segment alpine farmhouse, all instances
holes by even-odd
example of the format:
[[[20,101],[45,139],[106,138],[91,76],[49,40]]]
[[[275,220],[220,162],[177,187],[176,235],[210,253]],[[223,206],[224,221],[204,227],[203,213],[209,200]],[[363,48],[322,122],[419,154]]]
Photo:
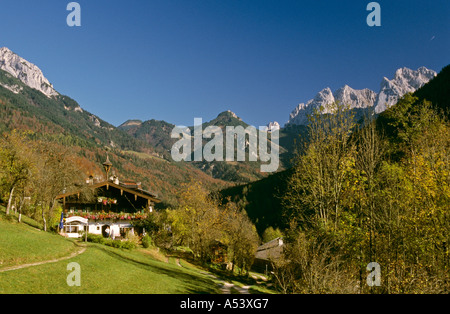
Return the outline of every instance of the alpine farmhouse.
[[[75,238],[81,237],[86,229],[91,234],[101,235],[115,239],[125,238],[128,232],[136,233],[140,233],[144,230],[136,230],[133,223],[139,220],[145,219],[148,215],[152,213],[154,204],[162,201],[155,194],[142,189],[141,183],[137,182],[126,181],[120,182],[117,176],[108,177],[112,164],[107,156],[107,160],[103,164],[106,174],[106,180],[101,182],[94,182],[94,179],[91,175],[86,182],[90,196],[86,197],[86,188],[69,193],[60,194],[57,198],[62,204],[63,210],[59,227],[60,229],[60,234],[66,237]]]

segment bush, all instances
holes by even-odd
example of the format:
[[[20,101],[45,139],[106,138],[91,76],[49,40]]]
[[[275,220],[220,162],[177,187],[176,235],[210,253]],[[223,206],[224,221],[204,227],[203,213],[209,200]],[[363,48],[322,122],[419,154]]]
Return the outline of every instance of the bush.
[[[140,237],[133,232],[129,231],[126,235],[126,242],[129,242],[133,244],[133,247],[137,247],[140,241]]]
[[[107,245],[115,248],[121,248],[122,246],[121,242],[120,240],[116,240],[108,239]]]
[[[147,247],[153,246],[153,241],[151,237],[147,234],[142,238],[142,244],[144,248],[149,248]]]
[[[124,241],[122,242],[121,243],[121,248],[127,249],[130,250],[136,248],[136,245],[132,242],[128,241]]]
[[[102,244],[105,244],[106,240],[108,240],[103,237],[104,236],[91,234],[88,233],[87,237],[87,241],[90,242]]]
[[[105,238],[101,235],[88,234],[87,238],[88,242],[96,243],[105,245],[116,248],[133,249],[137,246],[132,242],[130,241],[113,240],[109,238]]]

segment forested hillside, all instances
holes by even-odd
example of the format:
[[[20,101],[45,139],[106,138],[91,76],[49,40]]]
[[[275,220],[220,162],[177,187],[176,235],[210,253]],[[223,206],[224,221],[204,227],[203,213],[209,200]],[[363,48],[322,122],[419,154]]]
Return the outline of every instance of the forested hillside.
[[[249,161],[249,157],[248,140],[245,149],[245,160],[238,162],[233,161],[229,162],[225,161],[191,161],[192,165],[214,178],[235,183],[242,183],[251,182],[266,177],[267,173],[261,172],[260,168],[262,164],[260,160],[256,161]],[[119,128],[135,138],[144,142],[152,146],[164,158],[171,161],[171,149],[173,145],[178,139],[171,138],[171,133],[175,126],[165,121],[149,120],[144,122],[136,120],[131,120],[122,124]],[[225,160],[226,146],[226,127],[235,127],[242,126],[244,129],[250,126],[230,111],[224,111],[211,121],[203,121],[202,131],[211,126],[218,127],[223,131],[223,160]],[[280,152],[283,157],[288,151],[281,145]],[[208,143],[209,139],[202,138],[202,148]],[[189,126],[192,136],[192,147],[194,147],[193,140],[193,134],[194,126]],[[285,165],[281,163],[279,170],[283,169]],[[282,143],[288,144],[289,140],[285,139]],[[191,155],[191,160],[194,160],[192,150]],[[269,149],[271,144],[269,139],[268,144]],[[235,153],[237,149],[236,143],[234,149]],[[286,137],[286,133],[280,136]]]
[[[45,143],[49,142],[66,149],[72,156],[79,166],[82,173],[87,177],[91,175],[103,179],[104,175],[101,165],[105,160],[107,152],[113,164],[113,169],[120,178],[142,182],[144,188],[155,192],[167,203],[173,203],[180,184],[195,178],[205,183],[213,189],[226,186],[226,182],[212,178],[188,163],[174,163],[161,158],[152,146],[129,135],[88,112],[81,109],[77,102],[66,96],[47,97],[40,92],[27,86],[4,71],[0,71],[0,131],[8,133],[14,130],[26,133],[26,138],[33,142],[41,141]],[[15,93],[2,85],[21,87],[20,93]]]
[[[425,99],[431,102],[436,109],[441,110],[448,118],[450,115],[450,88],[449,84],[450,80],[450,64],[442,69],[438,76],[437,76],[428,83],[414,93],[419,99]]]

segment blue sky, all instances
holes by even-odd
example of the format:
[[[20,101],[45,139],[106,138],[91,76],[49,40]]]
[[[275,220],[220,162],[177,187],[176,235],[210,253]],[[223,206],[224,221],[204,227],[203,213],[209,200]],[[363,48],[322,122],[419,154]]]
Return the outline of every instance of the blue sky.
[[[297,104],[313,98],[317,92],[326,87],[334,90],[346,84],[356,89],[369,88],[377,92],[383,76],[392,78],[396,69],[404,66],[414,69],[425,66],[439,72],[442,68],[450,63],[450,0],[421,1],[415,0],[377,1],[381,7],[381,27],[369,27],[366,22],[368,1],[220,0],[131,0],[127,1],[107,0],[76,1],[81,5],[81,27],[69,27],[66,23],[68,0],[1,0],[0,5],[0,47],[5,46],[41,68],[56,90],[75,99],[86,110],[115,125],[130,119],[158,119],[181,125],[192,125],[195,117],[201,117],[205,121],[215,118],[218,113],[230,109],[248,123],[259,126],[274,120],[284,124]]]

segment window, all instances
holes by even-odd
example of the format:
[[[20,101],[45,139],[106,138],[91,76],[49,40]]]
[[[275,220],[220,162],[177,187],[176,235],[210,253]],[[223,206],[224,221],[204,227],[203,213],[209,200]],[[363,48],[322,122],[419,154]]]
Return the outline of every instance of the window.
[[[78,223],[77,223],[71,222],[73,223],[66,224],[64,227],[64,232],[67,233],[78,233],[79,229],[79,227]]]

